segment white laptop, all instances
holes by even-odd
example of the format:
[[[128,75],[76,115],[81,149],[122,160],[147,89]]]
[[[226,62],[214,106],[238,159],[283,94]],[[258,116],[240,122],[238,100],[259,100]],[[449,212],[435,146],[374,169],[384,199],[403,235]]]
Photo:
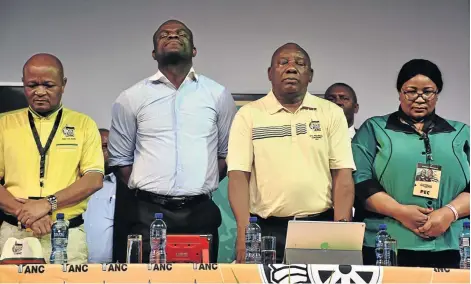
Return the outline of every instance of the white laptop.
[[[332,264],[363,265],[362,254],[362,249],[365,227],[365,223],[347,222],[326,222],[293,220],[288,222],[284,263],[289,264]]]

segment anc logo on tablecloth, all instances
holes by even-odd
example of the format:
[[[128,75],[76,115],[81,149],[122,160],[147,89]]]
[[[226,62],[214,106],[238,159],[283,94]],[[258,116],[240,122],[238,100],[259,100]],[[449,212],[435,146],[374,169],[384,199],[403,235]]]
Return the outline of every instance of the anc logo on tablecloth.
[[[331,283],[348,284],[352,283],[359,284],[373,284],[380,283],[382,278],[382,272],[381,267],[372,266],[330,265],[291,265],[275,264],[273,265],[260,265],[259,268],[262,280],[266,283],[319,283],[326,284]]]

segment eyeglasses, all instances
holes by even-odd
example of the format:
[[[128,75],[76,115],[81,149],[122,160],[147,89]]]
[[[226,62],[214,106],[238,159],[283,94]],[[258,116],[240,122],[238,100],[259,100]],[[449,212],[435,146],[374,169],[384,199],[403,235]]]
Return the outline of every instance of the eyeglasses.
[[[412,101],[416,101],[419,96],[426,101],[432,100],[437,94],[439,92],[435,90],[422,90],[422,92],[418,94],[418,90],[402,90],[402,91],[405,96],[407,100]]]

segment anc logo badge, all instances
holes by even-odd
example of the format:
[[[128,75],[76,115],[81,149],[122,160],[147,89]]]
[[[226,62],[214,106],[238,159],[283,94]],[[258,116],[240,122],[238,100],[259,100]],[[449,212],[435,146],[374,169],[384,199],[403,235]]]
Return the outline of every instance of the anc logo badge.
[[[273,264],[268,265],[259,265],[259,269],[262,280],[266,283],[311,283],[328,284],[332,283],[347,284],[353,283],[358,284],[374,284],[381,283],[382,279],[381,267],[375,266],[341,265],[305,265],[299,264],[295,265]]]

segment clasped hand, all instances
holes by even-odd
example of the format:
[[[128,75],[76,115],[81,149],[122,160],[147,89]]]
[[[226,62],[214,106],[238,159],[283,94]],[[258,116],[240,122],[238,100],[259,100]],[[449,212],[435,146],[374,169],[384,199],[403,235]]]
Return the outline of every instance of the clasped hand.
[[[50,233],[52,224],[52,219],[48,214],[51,209],[51,207],[48,201],[44,199],[36,200],[25,199],[17,198],[16,200],[23,204],[15,213],[19,222],[25,226],[26,228],[30,228],[36,236],[41,236]]]
[[[401,224],[421,237],[426,239],[432,237],[437,237],[444,233],[450,226],[454,219],[453,213],[447,208],[441,208],[437,210],[434,210],[430,208],[425,208],[414,205],[403,205],[397,219]]]
[[[445,207],[439,209],[434,211],[428,215],[428,221],[422,226],[417,229],[419,233],[428,237],[436,237],[441,235],[446,232],[454,220],[454,216],[453,212],[449,209]]]

